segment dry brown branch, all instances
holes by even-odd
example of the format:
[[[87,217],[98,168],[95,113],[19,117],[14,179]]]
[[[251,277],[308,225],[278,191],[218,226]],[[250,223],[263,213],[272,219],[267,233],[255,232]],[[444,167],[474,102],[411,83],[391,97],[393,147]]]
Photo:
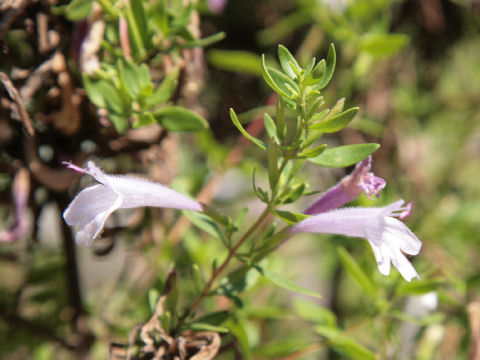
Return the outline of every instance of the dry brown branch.
[[[9,94],[14,103],[14,106],[11,105],[12,117],[16,118],[22,122],[25,129],[27,133],[31,136],[35,136],[35,131],[32,125],[30,117],[24,106],[22,99],[18,91],[11,81],[9,77],[4,73],[0,71],[0,80],[5,88]]]

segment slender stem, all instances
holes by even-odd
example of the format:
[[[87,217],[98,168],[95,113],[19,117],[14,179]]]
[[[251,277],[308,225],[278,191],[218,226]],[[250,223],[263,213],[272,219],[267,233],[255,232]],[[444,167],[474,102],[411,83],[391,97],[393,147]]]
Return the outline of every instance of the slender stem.
[[[241,246],[250,236],[261,224],[270,213],[270,208],[266,207],[265,209],[255,222],[245,233],[229,252],[227,256],[220,266],[216,269],[205,286],[200,294],[193,302],[190,306],[183,314],[179,319],[178,323],[175,329],[175,334],[179,331],[185,320],[208,294],[214,282],[220,274],[228,265],[237,252]]]

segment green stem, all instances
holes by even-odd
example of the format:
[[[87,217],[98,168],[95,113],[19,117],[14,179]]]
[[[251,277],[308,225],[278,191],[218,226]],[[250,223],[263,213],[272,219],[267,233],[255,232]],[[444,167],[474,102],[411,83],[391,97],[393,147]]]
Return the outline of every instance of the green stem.
[[[179,319],[177,325],[175,329],[175,334],[179,331],[186,319],[200,303],[208,294],[214,282],[234,257],[238,251],[241,246],[261,224],[270,213],[270,207],[266,207],[262,213],[257,219],[234,246],[229,252],[227,256],[220,266],[216,269],[205,286],[200,294],[193,302],[190,306],[183,314]]]

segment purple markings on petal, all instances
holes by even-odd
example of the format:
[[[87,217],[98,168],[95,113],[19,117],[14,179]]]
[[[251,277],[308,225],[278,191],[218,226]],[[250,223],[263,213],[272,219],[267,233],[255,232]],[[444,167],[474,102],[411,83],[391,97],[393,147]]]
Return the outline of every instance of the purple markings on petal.
[[[359,208],[344,208],[321,213],[306,219],[298,223],[290,229],[291,234],[301,232],[335,234],[367,239],[373,249],[379,270],[383,275],[388,275],[390,270],[390,262],[395,266],[406,280],[410,281],[415,277],[420,278],[415,270],[403,253],[411,255],[418,255],[422,245],[419,239],[398,219],[411,210],[411,203],[403,207],[404,201],[400,200],[385,207]]]
[[[67,162],[68,167],[75,171],[93,176],[100,184],[86,188],[77,195],[64,212],[64,219],[70,225],[76,225],[80,228],[76,236],[77,243],[89,245],[100,235],[108,216],[118,209],[141,207],[162,207],[186,210],[202,211],[202,206],[196,201],[165,186],[144,179],[127,176],[112,175],[106,174],[90,160],[86,170]]]
[[[386,185],[386,181],[370,172],[372,160],[371,155],[364,160],[358,163],[352,173],[345,177],[336,185],[329,189],[315,202],[305,211],[305,214],[312,215],[338,208],[355,199],[364,191],[370,199],[374,195],[378,197],[379,193]]]

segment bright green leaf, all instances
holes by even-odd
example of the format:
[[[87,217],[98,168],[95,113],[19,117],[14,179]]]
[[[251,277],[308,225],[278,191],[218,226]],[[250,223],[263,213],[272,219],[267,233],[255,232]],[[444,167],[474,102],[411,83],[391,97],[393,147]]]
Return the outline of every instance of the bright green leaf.
[[[276,285],[287,290],[319,298],[322,296],[316,292],[306,288],[300,285],[295,283],[289,279],[282,276],[278,274],[265,269],[258,266],[253,267],[262,275],[271,282]]]
[[[293,56],[288,50],[287,48],[279,44],[278,49],[278,55],[280,62],[280,64],[283,70],[291,79],[295,79],[297,77],[296,73],[298,73],[301,69]]]
[[[367,52],[373,56],[380,58],[389,56],[394,55],[400,51],[409,41],[409,37],[404,34],[385,34],[366,34],[361,37],[359,41],[359,50]]]
[[[73,0],[66,6],[65,11],[65,15],[69,21],[78,21],[86,18],[90,13],[93,1],[94,0]]]
[[[208,128],[208,122],[204,118],[192,111],[187,109],[180,106],[168,106],[154,112],[154,116],[161,126],[170,131],[196,131],[203,130]]]
[[[290,225],[294,225],[300,221],[304,220],[306,218],[310,217],[309,215],[305,215],[305,214],[288,211],[276,210],[272,210],[273,214],[286,222]]]
[[[396,295],[402,296],[409,295],[422,295],[437,290],[444,285],[444,280],[436,278],[434,279],[415,281],[407,283],[403,282],[396,290]]]
[[[338,247],[337,252],[343,265],[348,273],[353,279],[365,292],[375,298],[377,292],[374,284],[368,277],[355,260],[343,247]]]
[[[358,111],[358,106],[345,111],[339,114],[329,118],[325,120],[314,124],[310,126],[310,129],[318,130],[325,133],[331,133],[336,132],[342,129],[348,125],[353,118],[354,118]]]
[[[365,144],[347,145],[326,149],[320,156],[313,158],[309,158],[308,160],[318,165],[328,167],[345,167],[353,165],[363,160],[379,148],[380,144],[370,143]]]
[[[329,48],[328,54],[327,56],[325,73],[321,79],[318,83],[313,86],[317,90],[321,90],[327,86],[331,79],[333,75],[335,69],[336,63],[336,55],[335,48],[333,44],[331,44]]]
[[[230,116],[232,120],[232,121],[237,128],[245,137],[264,150],[268,150],[266,144],[262,141],[254,137],[247,132],[240,123],[236,114],[232,108],[230,110]]]

